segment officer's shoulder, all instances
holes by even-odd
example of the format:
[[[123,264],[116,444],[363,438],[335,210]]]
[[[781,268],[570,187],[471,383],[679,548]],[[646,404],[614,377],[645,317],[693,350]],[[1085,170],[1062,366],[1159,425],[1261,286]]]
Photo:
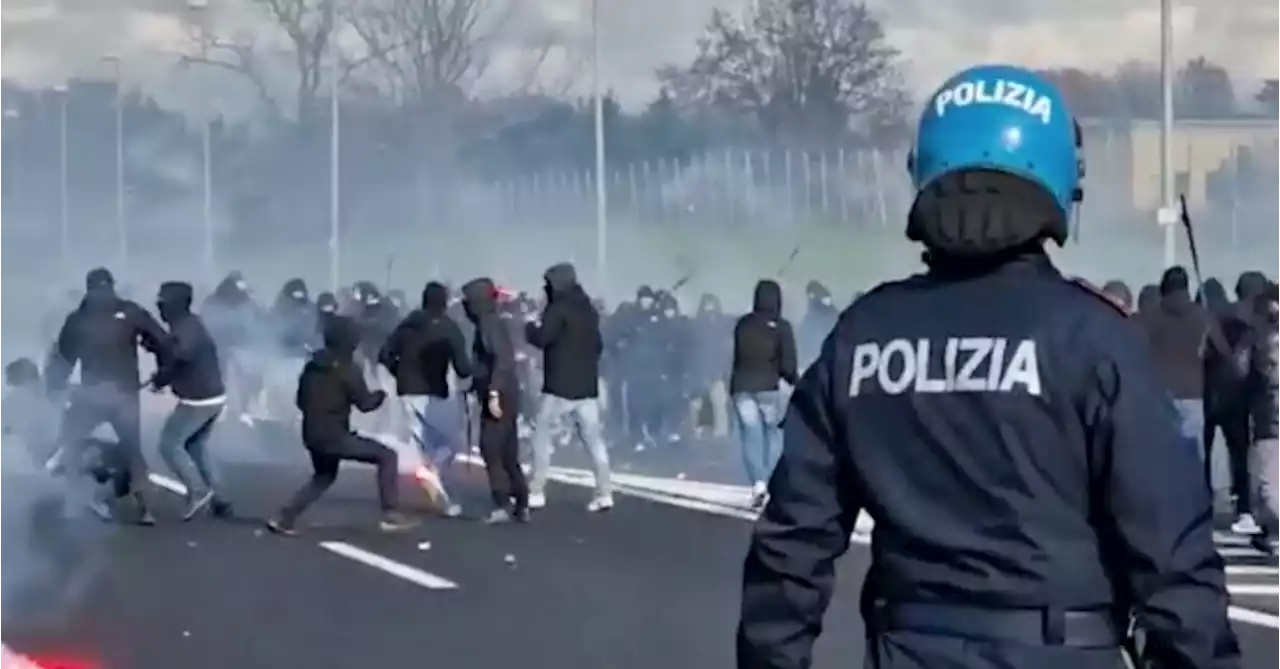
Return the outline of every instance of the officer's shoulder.
[[[916,274],[904,278],[878,284],[855,298],[840,314],[841,321],[857,314],[871,312],[879,308],[884,304],[893,302],[904,293],[913,291],[917,288],[926,280],[924,275]]]
[[[1080,277],[1064,277],[1063,282],[1072,289],[1068,294],[1074,293],[1083,298],[1078,301],[1082,305],[1092,305],[1101,313],[1106,313],[1124,320],[1128,319],[1130,315],[1124,304],[1095,285]]]

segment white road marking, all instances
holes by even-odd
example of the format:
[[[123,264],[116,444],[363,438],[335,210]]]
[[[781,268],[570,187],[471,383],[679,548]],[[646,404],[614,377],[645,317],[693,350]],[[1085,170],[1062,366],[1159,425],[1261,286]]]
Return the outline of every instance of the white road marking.
[[[396,561],[341,541],[327,541],[319,543],[320,547],[338,555],[374,568],[401,579],[431,590],[450,590],[459,588],[458,584],[445,578]]]
[[[1246,576],[1265,575],[1275,576],[1280,575],[1280,568],[1274,565],[1227,565],[1226,570],[1227,576],[1236,575]]]
[[[1228,584],[1227,589],[1230,594],[1239,595],[1261,595],[1276,596],[1280,595],[1280,586],[1273,584]]]
[[[1259,551],[1251,547],[1229,546],[1224,547],[1218,547],[1219,554],[1224,558],[1232,558],[1249,557],[1256,558],[1262,555]]]
[[[148,478],[155,485],[178,495],[185,497],[188,493],[187,489],[182,483],[157,473],[149,473]]]
[[[1280,616],[1256,610],[1234,606],[1228,606],[1228,614],[1231,619],[1244,623],[1267,627],[1274,629],[1280,630]]]

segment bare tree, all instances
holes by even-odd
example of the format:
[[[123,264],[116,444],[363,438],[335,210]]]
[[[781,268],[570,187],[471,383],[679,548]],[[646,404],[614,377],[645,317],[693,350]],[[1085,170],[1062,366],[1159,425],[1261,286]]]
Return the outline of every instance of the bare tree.
[[[345,60],[337,52],[329,53],[338,27],[337,0],[250,0],[251,4],[279,29],[289,42],[288,55],[296,76],[294,100],[284,101],[273,92],[268,82],[271,48],[261,36],[240,35],[234,38],[226,38],[203,26],[194,26],[190,34],[195,46],[194,53],[183,57],[186,64],[198,63],[236,72],[247,78],[271,110],[279,117],[295,116],[302,125],[311,125],[321,113],[321,88],[327,73],[328,58],[339,58],[343,75],[359,65]]]
[[[369,59],[398,97],[416,108],[442,98],[469,97],[475,83],[486,73],[499,34],[514,15],[515,3],[480,0],[359,0],[348,3],[345,13],[349,23],[364,44]]]
[[[759,0],[744,25],[726,11],[714,11],[691,65],[665,68],[658,72],[666,90],[681,104],[717,107],[753,117],[765,131],[782,140],[804,142],[823,141],[852,132],[881,141],[886,133],[899,134],[908,102],[899,67],[899,52],[887,43],[882,27],[863,2],[856,0]]]

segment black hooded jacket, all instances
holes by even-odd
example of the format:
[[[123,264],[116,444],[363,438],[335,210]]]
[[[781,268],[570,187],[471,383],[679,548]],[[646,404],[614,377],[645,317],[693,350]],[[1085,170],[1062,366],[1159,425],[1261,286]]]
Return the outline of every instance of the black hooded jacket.
[[[472,390],[478,395],[483,396],[494,390],[514,398],[520,388],[516,368],[514,345],[509,331],[498,314],[496,285],[489,278],[477,278],[462,287],[464,309],[468,318],[476,326],[472,343],[473,365],[473,377]]]
[[[311,355],[299,378],[296,396],[296,406],[302,411],[302,435],[305,446],[313,452],[325,453],[333,450],[334,445],[351,434],[350,415],[352,407],[362,412],[369,412],[378,408],[385,400],[386,394],[382,390],[370,391],[360,370],[353,359],[360,339],[359,325],[348,317],[336,316],[328,320],[323,335],[324,347]]]
[[[738,319],[734,332],[733,360],[729,387],[730,393],[776,391],[781,379],[792,385],[798,378],[795,339],[791,324],[782,317],[782,295],[780,286],[772,280],[761,280],[755,287],[752,311]]]
[[[305,282],[298,277],[285,283],[272,306],[271,317],[277,342],[285,355],[293,357],[304,357],[318,343],[320,328],[317,309],[312,302]]]
[[[552,266],[544,275],[547,304],[540,323],[532,322],[525,325],[525,337],[529,344],[543,351],[544,378],[543,393],[572,400],[598,397],[598,383],[603,345],[599,314],[578,282],[574,267],[566,263]]]
[[[1204,391],[1204,357],[1211,346],[1221,350],[1227,350],[1216,324],[1205,309],[1191,300],[1185,272],[1172,267],[1161,281],[1159,306],[1151,311],[1143,313],[1142,318],[1157,367],[1175,399],[1202,399]]]
[[[379,362],[392,372],[396,380],[397,394],[404,396],[426,395],[441,398],[449,397],[447,374],[451,364],[459,378],[469,378],[473,371],[462,330],[448,314],[449,290],[442,284],[432,282],[427,284],[423,292],[421,309],[413,311],[397,325],[378,355]]]
[[[180,401],[197,402],[224,397],[225,390],[217,346],[199,316],[191,312],[193,290],[190,284],[183,282],[166,282],[160,286],[157,304],[161,317],[169,326],[169,355],[165,363],[158,370],[153,381],[155,388],[171,386],[173,393]]]
[[[168,356],[167,336],[163,328],[149,312],[134,302],[120,298],[115,291],[113,278],[107,270],[101,268],[90,271],[86,279],[86,293],[79,306],[66,317],[60,329],[47,366],[46,381],[50,390],[61,391],[78,362],[81,370],[81,386],[110,385],[129,394],[135,394],[140,386],[137,350],[139,344],[154,355],[160,368]]]

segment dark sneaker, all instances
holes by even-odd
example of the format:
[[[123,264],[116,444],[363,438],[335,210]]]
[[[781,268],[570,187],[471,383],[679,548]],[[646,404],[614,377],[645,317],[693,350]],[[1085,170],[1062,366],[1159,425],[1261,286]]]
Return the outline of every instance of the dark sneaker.
[[[392,511],[384,514],[379,523],[380,529],[385,532],[397,532],[411,529],[419,525],[416,521],[405,516],[398,512]]]
[[[228,519],[234,517],[234,512],[230,503],[220,499],[215,498],[210,505],[211,514],[216,518],[223,519]]]
[[[1249,543],[1252,547],[1265,555],[1273,557],[1277,555],[1277,549],[1273,539],[1265,534],[1255,534],[1250,537]]]
[[[140,512],[136,522],[139,526],[154,526],[156,523],[156,519],[150,510],[144,507]]]
[[[514,511],[513,517],[516,522],[525,523],[529,523],[531,516],[528,508],[519,508]]]
[[[265,524],[267,530],[275,534],[285,536],[296,536],[300,533],[294,526],[292,522],[286,522],[280,519],[274,518],[269,520]]]

